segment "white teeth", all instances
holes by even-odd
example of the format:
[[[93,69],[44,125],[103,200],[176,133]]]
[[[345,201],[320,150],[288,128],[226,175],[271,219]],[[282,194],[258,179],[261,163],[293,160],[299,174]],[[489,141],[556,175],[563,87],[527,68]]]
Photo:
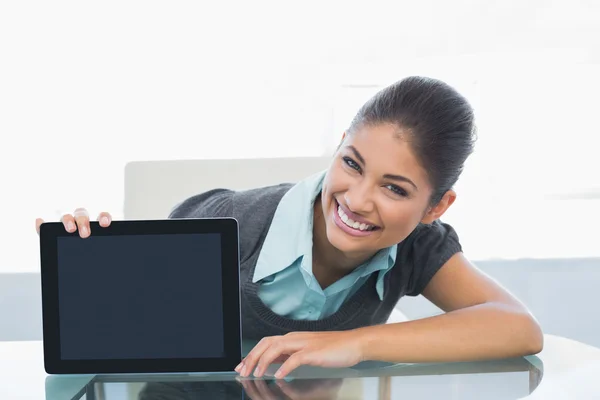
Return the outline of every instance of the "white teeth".
[[[359,221],[354,221],[346,215],[339,205],[337,211],[337,212],[343,222],[350,227],[363,231],[371,229],[374,226],[363,223],[357,222]]]

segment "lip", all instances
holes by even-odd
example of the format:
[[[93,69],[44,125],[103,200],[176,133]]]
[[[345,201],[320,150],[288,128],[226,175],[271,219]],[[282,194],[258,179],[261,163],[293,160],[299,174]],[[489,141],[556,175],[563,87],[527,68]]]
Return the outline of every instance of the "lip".
[[[357,237],[364,237],[373,234],[377,230],[365,231],[360,231],[362,230],[352,228],[345,224],[340,217],[337,211],[337,206],[332,212],[332,218],[335,225],[342,231],[350,236]]]
[[[337,208],[338,205],[346,212],[344,207],[342,206],[335,200],[336,207],[332,211],[332,219],[335,225],[342,231],[350,236],[357,237],[363,237],[371,235],[378,231],[380,228],[372,223],[376,228],[374,230],[366,231],[362,231],[359,229],[355,229],[350,227],[344,223],[338,213]],[[358,218],[357,223],[360,219],[360,223],[361,222],[366,220]],[[350,213],[351,216],[355,214]],[[364,223],[369,223],[368,221]]]
[[[370,221],[355,214],[348,210],[345,206],[335,199],[336,204],[341,208],[348,217],[354,221],[362,223],[364,223],[367,225],[371,225],[375,227],[376,228],[378,228],[378,226]],[[337,212],[337,206],[336,208],[336,214]]]

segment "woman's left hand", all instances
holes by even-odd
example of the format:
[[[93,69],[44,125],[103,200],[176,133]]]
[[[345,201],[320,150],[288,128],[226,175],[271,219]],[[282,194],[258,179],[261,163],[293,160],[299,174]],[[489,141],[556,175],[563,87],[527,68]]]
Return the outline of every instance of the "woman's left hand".
[[[301,365],[310,365],[322,367],[340,368],[353,366],[363,360],[363,352],[361,338],[357,331],[349,331],[321,332],[294,332],[281,336],[264,337],[234,370],[244,377],[249,376],[255,368],[254,376],[261,377],[271,363],[285,360],[274,376],[279,379],[286,376],[292,371]]]

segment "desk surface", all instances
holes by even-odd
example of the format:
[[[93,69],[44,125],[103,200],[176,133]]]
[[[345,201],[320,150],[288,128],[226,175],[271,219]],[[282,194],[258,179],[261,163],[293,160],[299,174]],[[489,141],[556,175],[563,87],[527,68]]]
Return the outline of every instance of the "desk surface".
[[[44,372],[42,342],[0,342],[0,398],[62,400],[79,399],[86,394],[86,400],[196,399],[211,398],[234,399],[250,398],[254,400],[288,398],[364,399],[423,398],[531,399],[600,398],[600,386],[597,382],[600,371],[600,349],[568,339],[546,334],[544,351],[537,356],[518,359],[470,363],[396,365],[377,363],[364,363],[349,369],[326,369],[302,367],[283,382],[247,379],[239,383],[235,374],[137,375],[105,376],[101,375],[49,376]]]

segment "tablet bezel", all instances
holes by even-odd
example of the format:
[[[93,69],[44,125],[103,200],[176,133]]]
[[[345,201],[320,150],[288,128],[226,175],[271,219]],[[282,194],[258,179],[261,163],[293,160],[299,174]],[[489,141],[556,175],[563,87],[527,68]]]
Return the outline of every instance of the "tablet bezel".
[[[241,318],[239,264],[239,235],[238,222],[233,218],[186,218],[182,219],[113,221],[109,227],[101,227],[97,221],[90,221],[91,236],[133,235],[217,233],[221,235],[222,289],[225,357],[219,358],[135,359],[89,360],[63,360],[60,356],[60,339],[57,241],[57,237],[79,237],[79,232],[68,233],[61,222],[46,222],[40,226],[40,246],[44,363],[46,372],[50,374],[146,373],[199,372],[232,372],[241,359]]]

